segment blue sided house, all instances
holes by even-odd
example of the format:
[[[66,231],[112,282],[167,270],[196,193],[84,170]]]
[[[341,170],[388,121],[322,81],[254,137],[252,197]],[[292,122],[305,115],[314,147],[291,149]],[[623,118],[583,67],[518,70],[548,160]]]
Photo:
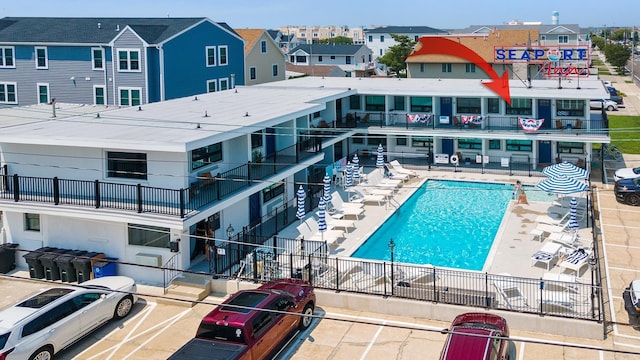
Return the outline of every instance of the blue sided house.
[[[133,106],[232,88],[244,84],[244,40],[226,23],[218,23],[206,18],[67,18],[7,17],[0,20],[0,106],[27,105],[42,103],[61,102],[102,105]]]

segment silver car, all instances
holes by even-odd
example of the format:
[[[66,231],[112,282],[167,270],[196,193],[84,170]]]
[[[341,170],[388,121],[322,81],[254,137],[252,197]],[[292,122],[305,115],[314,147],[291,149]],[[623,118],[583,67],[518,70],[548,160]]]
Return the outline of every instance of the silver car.
[[[0,360],[51,360],[54,355],[113,318],[120,319],[128,315],[137,300],[136,292],[137,288],[134,279],[122,276],[109,276],[86,281],[78,287],[68,286],[59,286],[46,289],[0,312]]]
[[[607,99],[591,99],[590,102],[590,108],[593,109],[605,109],[608,111],[618,110],[618,104],[614,101]]]

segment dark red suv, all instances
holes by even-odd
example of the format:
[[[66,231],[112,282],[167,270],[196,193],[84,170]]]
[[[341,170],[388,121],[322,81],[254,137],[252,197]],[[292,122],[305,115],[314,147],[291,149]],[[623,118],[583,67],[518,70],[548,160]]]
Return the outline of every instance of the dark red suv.
[[[450,329],[448,329],[449,335],[440,356],[440,360],[478,360],[501,359],[509,359],[509,332],[506,320],[500,316],[486,313],[464,313],[456,317],[453,321]]]

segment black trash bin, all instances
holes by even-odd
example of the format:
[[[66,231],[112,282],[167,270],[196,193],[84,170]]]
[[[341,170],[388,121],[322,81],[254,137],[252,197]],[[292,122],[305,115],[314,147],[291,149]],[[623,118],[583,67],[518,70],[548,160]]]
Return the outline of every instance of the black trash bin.
[[[32,251],[22,256],[27,262],[29,269],[30,277],[32,278],[41,279],[45,277],[45,272],[43,264],[40,261],[40,257],[46,253],[46,252],[59,250],[57,248],[49,247],[45,247]]]
[[[79,284],[80,283],[90,280],[92,275],[93,265],[99,258],[104,258],[104,253],[93,252],[89,252],[75,258],[71,261],[75,269],[76,273],[76,278]]]
[[[59,271],[59,279],[64,282],[73,282],[77,281],[76,271],[72,262],[76,257],[81,256],[87,251],[73,250],[62,255],[58,256],[54,259]]]
[[[12,270],[16,267],[15,250],[18,246],[18,244],[9,243],[0,245],[0,273],[7,273]]]
[[[55,251],[50,251],[42,255],[39,259],[42,264],[44,268],[44,278],[47,280],[51,280],[55,281],[60,280],[60,275],[58,266],[55,260],[57,257],[69,251],[65,249],[58,249]]]

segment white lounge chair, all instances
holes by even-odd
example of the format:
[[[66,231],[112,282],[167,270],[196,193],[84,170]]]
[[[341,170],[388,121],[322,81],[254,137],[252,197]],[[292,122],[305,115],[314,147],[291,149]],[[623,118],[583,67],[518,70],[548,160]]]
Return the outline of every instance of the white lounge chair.
[[[344,230],[331,229],[328,225],[328,230],[322,232],[318,231],[318,226],[317,221],[312,217],[310,217],[302,223],[296,227],[299,232],[301,237],[308,240],[325,241],[329,244],[332,244],[338,241],[339,239],[344,238]]]
[[[410,177],[409,175],[396,172],[394,172],[388,164],[385,164],[384,170],[385,170],[386,175],[385,179],[398,180],[404,182],[408,181]]]
[[[394,189],[388,188],[384,188],[368,186],[358,186],[351,190],[357,191],[356,190],[369,195],[381,195],[386,197],[389,198],[393,196],[395,192]]]
[[[351,189],[354,193],[353,197],[352,197],[351,201],[366,203],[376,203],[379,205],[385,204],[387,197],[383,195],[365,194],[359,190],[354,188]]]
[[[531,257],[531,266],[535,266],[539,263],[543,263],[548,271],[551,266],[555,264],[559,252],[562,247],[562,245],[555,243],[547,242],[535,253]]]
[[[340,194],[336,191],[335,191],[331,194],[332,198],[330,202],[333,208],[339,209],[344,208],[357,208],[361,209],[364,208],[364,204],[355,202],[345,202]]]
[[[570,212],[566,212],[563,216],[559,218],[555,218],[548,215],[540,215],[536,217],[535,221],[540,224],[558,225],[562,226],[565,222],[569,221]]]
[[[384,178],[384,175],[381,169],[377,169],[368,174],[367,179],[367,185],[385,188],[391,188],[395,190],[402,186],[403,180],[399,180]]]
[[[399,160],[393,160],[389,162],[390,168],[397,173],[407,175],[410,177],[418,177],[418,175],[415,171],[408,169],[404,168],[398,161]]]
[[[552,233],[559,233],[564,232],[567,228],[569,223],[568,221],[563,224],[559,225],[543,224],[539,224],[536,226],[536,230],[551,234]]]
[[[390,269],[384,269],[385,263],[367,263],[369,262],[363,264],[363,271],[357,272],[351,274],[351,279],[356,289],[361,290],[382,290],[382,285],[387,284],[387,288],[391,290]]]
[[[561,269],[575,272],[578,277],[582,268],[588,265],[590,254],[587,250],[583,249],[577,249],[565,257],[559,265]]]
[[[333,228],[338,228],[343,229],[348,233],[351,228],[355,229],[356,228],[355,221],[351,220],[341,219],[334,219],[330,217],[327,217],[326,220],[327,226],[329,226]]]
[[[510,279],[501,278],[494,280],[494,285],[502,297],[506,304],[510,309],[517,309],[528,308],[529,306],[527,297],[523,295],[517,284],[516,280]],[[511,275],[505,274],[500,274],[505,276],[509,276]]]

